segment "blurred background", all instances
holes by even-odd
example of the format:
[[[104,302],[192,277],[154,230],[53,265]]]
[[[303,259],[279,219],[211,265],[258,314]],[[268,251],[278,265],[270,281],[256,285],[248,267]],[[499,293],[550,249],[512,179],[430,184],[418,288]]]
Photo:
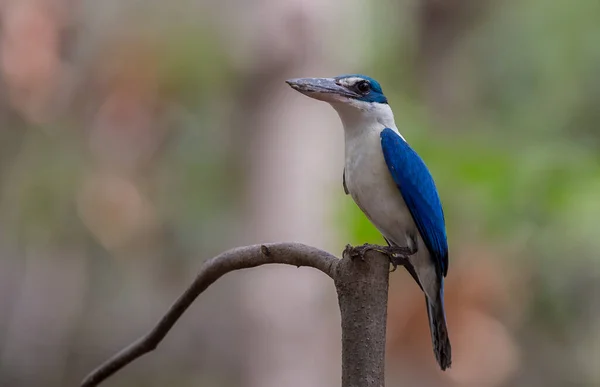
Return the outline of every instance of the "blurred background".
[[[434,363],[422,294],[403,269],[391,275],[386,373],[389,386],[535,387],[600,386],[600,3],[596,0],[385,0],[226,0],[131,1],[113,0],[1,0],[0,5],[0,386],[73,386],[102,361],[150,329],[175,298],[187,287],[204,260],[238,245],[277,241],[301,241],[339,254],[346,243],[383,242],[342,189],[343,139],[341,124],[334,110],[288,89],[285,78],[362,72],[379,79],[395,113],[398,128],[429,165],[444,202],[451,252],[446,301],[454,358],[453,369],[443,374]],[[200,297],[157,350],[106,381],[105,386],[303,387],[340,385],[340,317],[332,282],[321,273],[307,268],[264,267],[227,275]]]

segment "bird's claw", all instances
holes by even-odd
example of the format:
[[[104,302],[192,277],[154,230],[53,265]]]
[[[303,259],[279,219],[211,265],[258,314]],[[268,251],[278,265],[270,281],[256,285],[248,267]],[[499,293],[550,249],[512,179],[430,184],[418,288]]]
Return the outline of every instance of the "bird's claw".
[[[393,267],[391,272],[394,272],[398,266],[402,266],[406,264],[409,256],[414,255],[417,251],[416,247],[384,246],[373,245],[365,243],[365,244],[357,246],[351,246],[349,243],[344,250],[343,255],[353,260],[359,257],[363,262],[365,259],[365,254],[369,251],[376,251],[386,255],[389,259]]]
[[[376,246],[365,243],[365,244],[358,246],[351,246],[350,244],[346,245],[343,255],[348,257],[353,260],[359,257],[363,262],[365,259],[365,255],[368,251],[373,250],[377,250]]]
[[[387,246],[386,251],[387,249],[387,254],[393,267],[392,272],[396,270],[398,266],[402,266],[408,264],[408,258],[413,255],[417,253],[418,249],[416,247]]]
[[[347,257],[351,259],[353,258],[353,247],[349,244],[348,243],[345,247],[345,248],[342,253],[342,257]]]

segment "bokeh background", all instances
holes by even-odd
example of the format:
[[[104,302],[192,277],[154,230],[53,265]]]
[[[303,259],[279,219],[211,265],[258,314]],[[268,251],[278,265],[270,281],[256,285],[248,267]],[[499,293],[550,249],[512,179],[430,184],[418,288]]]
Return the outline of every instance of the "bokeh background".
[[[451,248],[446,304],[454,355],[453,368],[445,374],[437,370],[431,350],[422,294],[402,269],[391,278],[386,375],[390,386],[536,387],[600,386],[600,2],[596,0],[384,0],[176,0],[1,0],[0,5],[0,386],[75,386],[88,371],[151,328],[174,299],[188,285],[205,259],[234,246],[273,241],[299,241],[339,253],[347,243],[383,242],[342,189],[343,139],[341,125],[333,109],[290,90],[283,80],[293,77],[367,73],[380,81],[395,113],[398,128],[429,165],[444,203]],[[210,288],[184,316],[157,351],[137,361],[106,382],[106,386],[306,387],[340,385],[340,330],[336,296],[330,280],[311,268],[265,267],[230,274]]]

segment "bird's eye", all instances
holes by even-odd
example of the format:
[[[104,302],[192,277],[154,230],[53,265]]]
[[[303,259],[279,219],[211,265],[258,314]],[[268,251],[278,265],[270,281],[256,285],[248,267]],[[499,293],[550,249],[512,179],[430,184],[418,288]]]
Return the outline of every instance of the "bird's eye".
[[[369,92],[370,90],[370,86],[369,82],[365,81],[361,81],[356,84],[356,88],[359,92],[364,94]]]

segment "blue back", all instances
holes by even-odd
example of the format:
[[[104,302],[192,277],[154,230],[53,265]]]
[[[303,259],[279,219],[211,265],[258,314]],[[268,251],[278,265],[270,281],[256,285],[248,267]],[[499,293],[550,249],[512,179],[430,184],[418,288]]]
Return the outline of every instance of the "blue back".
[[[417,153],[392,129],[386,128],[380,134],[382,148],[385,160],[389,170],[412,216],[424,242],[434,259],[439,273],[446,277],[448,267],[448,249],[444,215],[440,199],[433,179],[426,165]]]

